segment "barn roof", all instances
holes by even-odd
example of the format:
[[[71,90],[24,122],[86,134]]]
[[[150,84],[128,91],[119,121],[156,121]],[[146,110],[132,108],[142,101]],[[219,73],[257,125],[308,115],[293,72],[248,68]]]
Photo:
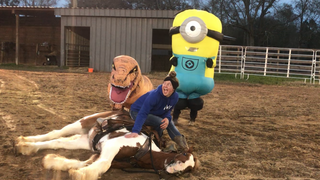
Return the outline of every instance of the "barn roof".
[[[17,14],[24,15],[40,15],[38,14],[47,15],[54,15],[54,7],[42,6],[0,6],[0,14],[3,15]]]
[[[55,15],[66,16],[87,16],[87,17],[91,16],[95,16],[99,17],[103,16],[114,17],[120,17],[141,18],[154,18],[171,19],[180,11],[174,10],[142,10],[122,9],[109,9],[89,8],[56,8],[55,11]]]
[[[98,16],[121,17],[130,17],[151,18],[167,18],[171,19],[180,11],[174,10],[143,10],[121,9],[111,9],[89,8],[59,8],[47,6],[0,6],[0,14],[3,15],[15,14],[26,15],[39,15],[39,14],[67,16]]]

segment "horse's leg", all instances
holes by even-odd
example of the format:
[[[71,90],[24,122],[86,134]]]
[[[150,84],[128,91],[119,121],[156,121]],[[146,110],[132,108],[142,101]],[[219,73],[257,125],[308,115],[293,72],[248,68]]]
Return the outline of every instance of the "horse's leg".
[[[66,126],[59,130],[54,130],[46,134],[31,136],[25,136],[27,137],[21,136],[16,139],[16,144],[23,142],[38,142],[50,140],[59,138],[60,137],[68,136],[74,134],[82,134],[87,133],[85,128],[83,130],[80,121],[80,120],[79,120],[75,122]]]
[[[100,155],[99,154],[95,154],[91,156],[88,160],[84,161],[82,161],[74,159],[68,159],[62,156],[54,154],[48,154],[43,158],[42,162],[45,169],[60,170],[66,171],[67,170],[72,169],[76,169],[81,168],[87,166],[97,160]]]
[[[85,135],[76,135],[66,138],[62,138],[41,142],[21,142],[17,144],[16,145],[16,151],[24,155],[29,155],[33,153],[35,153],[39,150],[44,149],[83,149],[90,150],[89,142],[87,134],[83,134]]]
[[[70,168],[69,173],[73,180],[94,180],[98,179],[101,174],[105,173],[109,169],[114,158],[119,151],[122,145],[115,143],[107,143],[110,141],[106,141],[101,144],[102,150],[98,159],[90,165],[79,169],[71,169]]]
[[[111,166],[111,168],[118,169],[131,168],[134,166],[129,162],[124,162],[120,161],[122,162],[114,160],[113,159]]]
[[[106,112],[98,113],[88,116],[85,117],[73,123],[66,126],[59,130],[54,130],[46,134],[33,136],[26,136],[28,137],[21,136],[16,139],[16,145],[20,142],[34,142],[45,141],[60,138],[58,137],[63,137],[72,135],[77,134],[87,134],[89,130],[95,123],[97,118],[101,117],[105,117],[109,116],[112,111],[108,111]]]

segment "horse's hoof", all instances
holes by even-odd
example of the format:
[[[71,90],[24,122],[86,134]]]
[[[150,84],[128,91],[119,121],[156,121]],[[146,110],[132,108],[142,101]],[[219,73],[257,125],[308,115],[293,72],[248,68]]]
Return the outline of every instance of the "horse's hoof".
[[[69,172],[69,176],[73,179],[71,180],[85,180],[85,175],[82,171],[75,169],[71,169],[67,172]]]
[[[38,147],[37,149],[36,147],[31,144],[33,143],[26,142],[23,142],[19,143],[15,145],[15,149],[16,153],[20,153],[24,155],[30,155],[37,152],[38,151]]]
[[[63,161],[61,161],[63,157],[60,156],[55,154],[49,154],[47,155],[43,158],[42,163],[45,169],[62,170],[68,170],[65,168],[63,168]]]
[[[24,143],[22,142],[27,142],[27,139],[23,136],[19,136],[17,139],[16,137],[15,144]]]
[[[95,180],[99,179],[99,174],[97,172],[98,170],[86,167],[82,168],[76,169],[70,169],[69,172],[69,176],[73,177],[72,178],[72,180]]]

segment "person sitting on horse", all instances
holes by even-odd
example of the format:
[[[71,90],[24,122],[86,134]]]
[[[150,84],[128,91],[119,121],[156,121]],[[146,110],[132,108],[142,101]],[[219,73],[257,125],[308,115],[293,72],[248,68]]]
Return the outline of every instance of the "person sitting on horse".
[[[183,151],[187,152],[189,149],[188,145],[184,137],[178,130],[172,121],[171,112],[174,107],[178,101],[179,97],[177,92],[175,91],[179,85],[179,81],[176,77],[176,71],[171,71],[168,76],[165,77],[163,84],[159,85],[156,89],[150,91],[143,95],[139,98],[132,104],[129,112],[131,117],[135,122],[131,133],[124,136],[127,138],[132,138],[137,137],[141,130],[143,125],[151,126],[157,131],[160,137],[163,135],[163,130],[167,129],[168,133],[170,137]]]

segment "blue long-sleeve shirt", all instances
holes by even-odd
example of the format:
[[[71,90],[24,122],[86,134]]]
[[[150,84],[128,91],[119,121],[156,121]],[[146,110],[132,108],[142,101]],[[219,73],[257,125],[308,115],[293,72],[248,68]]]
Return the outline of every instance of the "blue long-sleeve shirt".
[[[167,118],[170,122],[172,118],[171,115],[171,111],[178,101],[179,97],[177,93],[175,92],[169,97],[164,96],[162,90],[162,85],[159,85],[157,88],[148,92],[136,100],[131,106],[130,110],[138,112],[134,125],[132,132],[137,133],[139,133],[148,115],[148,114],[152,114],[156,116],[158,116],[162,118]]]

